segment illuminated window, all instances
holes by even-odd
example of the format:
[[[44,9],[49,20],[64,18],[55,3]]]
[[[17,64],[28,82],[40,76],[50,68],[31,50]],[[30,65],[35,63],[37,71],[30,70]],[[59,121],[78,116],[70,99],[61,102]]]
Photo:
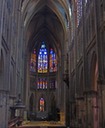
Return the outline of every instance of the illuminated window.
[[[39,78],[37,84],[37,89],[47,89],[47,79],[45,78]]]
[[[43,112],[44,110],[45,103],[43,98],[40,98],[40,111]]]
[[[30,67],[30,71],[32,72],[36,72],[36,51],[35,48],[31,54]]]
[[[47,73],[48,69],[48,56],[46,47],[44,42],[42,42],[41,48],[40,48],[38,56],[38,73]]]
[[[33,83],[31,84],[33,88],[33,89],[36,88],[35,89],[37,88],[38,90],[47,89],[49,84],[49,88],[55,88],[55,81],[52,81],[50,84],[49,77],[50,79],[50,75],[52,79],[54,74],[57,70],[57,59],[56,54],[54,50],[51,46],[45,44],[47,43],[43,42],[42,42],[40,46],[38,46],[36,50],[35,46],[34,49],[31,54],[30,67],[30,71],[34,73],[30,74],[33,75],[34,83],[34,84]],[[33,86],[34,86],[35,86],[34,88]]]
[[[56,56],[52,48],[50,50],[50,55],[49,66],[50,70],[49,68],[50,72],[56,72],[57,71],[57,67]]]

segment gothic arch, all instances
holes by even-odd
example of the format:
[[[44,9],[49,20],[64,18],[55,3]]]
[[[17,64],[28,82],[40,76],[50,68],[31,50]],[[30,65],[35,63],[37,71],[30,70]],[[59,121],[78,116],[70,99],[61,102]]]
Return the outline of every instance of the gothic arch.
[[[32,43],[33,38],[35,44],[35,39],[38,42],[37,40],[40,40],[40,35],[44,35],[45,33],[49,33],[46,35],[51,35],[47,37],[47,42],[51,42],[51,40],[53,40],[52,42],[54,42],[56,47],[59,47],[59,49],[63,48],[63,44],[67,35],[66,33],[67,31],[67,25],[66,27],[65,22],[70,22],[70,17],[68,9],[68,2],[64,2],[63,0],[54,1],[50,0],[52,1],[39,0],[35,1],[31,0],[27,0],[22,2],[22,8],[23,18],[25,25],[25,35],[24,33],[25,38],[26,42],[25,40],[26,45],[24,46],[26,46],[30,45],[30,41]],[[55,29],[57,28],[60,32],[54,32],[53,29],[55,23],[51,22],[52,21],[46,22],[48,20],[48,16],[46,19],[44,18],[41,12],[45,12],[42,10],[46,10],[46,9],[51,13],[51,17],[50,20],[54,18],[54,22],[55,20],[57,24],[55,27]],[[59,50],[58,52],[60,54],[61,54]],[[35,29],[34,26],[37,26]],[[26,47],[26,51],[27,51],[27,47]],[[64,14],[62,12],[63,10]],[[56,17],[54,16],[55,14],[56,16]],[[47,27],[46,25],[47,23]],[[56,34],[54,33],[58,33]],[[59,35],[57,36],[55,35]],[[57,37],[61,37],[59,38]],[[62,37],[62,40],[61,38]]]
[[[24,1],[22,5],[22,11],[24,14],[24,22],[29,23],[27,22],[31,22],[28,20],[31,20],[34,15],[39,11],[40,11],[41,8],[46,5],[46,6],[50,7],[50,8],[58,17],[61,22],[63,27],[65,28],[64,25],[64,20],[60,13],[59,9],[60,8],[63,8],[65,12],[65,13],[67,16],[67,20],[70,21],[69,12],[68,11],[68,7],[67,3],[63,2],[63,0],[58,1],[60,0],[58,0],[56,3],[56,1],[52,1],[46,2],[44,0],[42,1],[43,0],[35,1],[29,0],[31,1]],[[59,4],[59,8],[56,6],[56,4]],[[30,8],[31,6],[31,10]],[[29,12],[30,10],[30,14]]]
[[[46,111],[47,104],[46,106],[47,103],[46,98],[46,96],[42,94],[41,94],[38,99],[38,111],[40,111],[40,101],[42,97],[44,101],[44,111]]]

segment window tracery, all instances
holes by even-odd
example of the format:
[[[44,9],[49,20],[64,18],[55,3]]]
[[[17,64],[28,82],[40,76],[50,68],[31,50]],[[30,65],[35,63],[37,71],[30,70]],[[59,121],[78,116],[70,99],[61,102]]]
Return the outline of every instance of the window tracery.
[[[38,73],[47,73],[48,71],[48,55],[46,47],[44,42],[42,42],[41,48],[40,48],[38,56]]]
[[[38,78],[37,87],[37,89],[47,89],[47,87],[48,83],[46,78]]]
[[[55,89],[55,76],[52,76],[52,74],[57,72],[57,61],[56,54],[54,50],[51,46],[46,45],[46,43],[44,42],[42,42],[39,49],[34,48],[34,49],[31,54],[30,65],[30,72],[32,73],[33,77],[37,77],[35,78],[34,79],[34,83],[36,83],[32,86],[34,86],[33,89],[35,89],[35,88],[39,90],[51,88],[51,89]],[[52,79],[53,77],[53,81]],[[49,88],[48,86],[49,84]]]

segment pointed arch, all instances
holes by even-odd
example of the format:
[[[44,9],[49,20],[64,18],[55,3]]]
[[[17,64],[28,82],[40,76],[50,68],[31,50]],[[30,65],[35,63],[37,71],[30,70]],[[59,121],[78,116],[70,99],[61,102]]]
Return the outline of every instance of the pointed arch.
[[[66,3],[62,1],[64,0],[60,1],[62,0],[55,2],[57,1],[51,1],[47,2],[43,0],[44,1],[40,0],[35,1],[29,0],[31,1],[23,2],[22,11],[24,14],[24,22],[25,26],[29,24],[35,14],[39,11],[45,6],[49,7],[57,16],[59,19],[61,23],[63,28],[64,28],[64,31],[66,31],[66,27],[64,26],[64,22],[65,22],[64,18],[60,12],[61,9],[59,10],[58,6],[55,6],[59,3],[60,8],[63,8],[63,10],[65,13],[66,16],[67,14],[67,20],[71,21],[70,20],[69,13],[68,14],[67,8],[67,4],[64,4]]]
[[[38,73],[47,73],[48,71],[48,53],[46,47],[46,45],[43,41],[39,50],[38,57]]]
[[[46,99],[44,95],[42,94],[41,94],[38,101],[38,111],[42,112],[46,111]]]
[[[44,112],[45,110],[45,101],[43,97],[41,97],[39,102],[40,106],[40,108],[39,108],[41,112]]]

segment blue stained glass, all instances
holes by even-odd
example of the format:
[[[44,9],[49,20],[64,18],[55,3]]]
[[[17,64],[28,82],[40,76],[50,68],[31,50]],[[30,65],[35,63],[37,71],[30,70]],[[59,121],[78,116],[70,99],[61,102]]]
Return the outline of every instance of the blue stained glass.
[[[41,47],[39,51],[38,58],[38,72],[41,73],[46,73],[48,69],[48,65],[47,62],[48,64],[48,59],[47,50],[45,45],[44,42],[42,42]]]

